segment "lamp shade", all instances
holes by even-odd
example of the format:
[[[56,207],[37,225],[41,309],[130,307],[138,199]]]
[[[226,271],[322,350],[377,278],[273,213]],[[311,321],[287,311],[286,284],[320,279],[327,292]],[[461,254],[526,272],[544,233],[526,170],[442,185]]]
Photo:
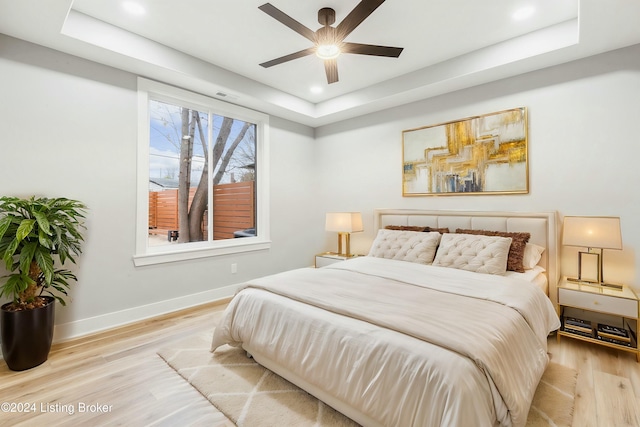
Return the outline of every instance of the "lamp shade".
[[[326,223],[325,227],[326,231],[339,232],[346,232],[350,233],[363,231],[363,226],[361,213],[357,212],[334,212],[330,213],[326,213]]]
[[[562,244],[568,246],[574,246],[590,248],[613,249],[622,250],[622,244],[620,222],[620,217],[593,217],[565,216],[563,223],[563,235]]]

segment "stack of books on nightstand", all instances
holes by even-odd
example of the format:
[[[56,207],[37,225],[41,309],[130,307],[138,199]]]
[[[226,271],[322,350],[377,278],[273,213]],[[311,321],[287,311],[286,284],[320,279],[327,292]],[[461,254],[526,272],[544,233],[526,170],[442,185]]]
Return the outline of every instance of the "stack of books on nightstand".
[[[629,335],[629,331],[624,328],[598,323],[597,328],[597,339],[602,341],[619,345],[631,347],[631,340]]]
[[[591,322],[589,321],[572,317],[564,317],[564,331],[570,333],[582,336],[593,338],[593,328]]]

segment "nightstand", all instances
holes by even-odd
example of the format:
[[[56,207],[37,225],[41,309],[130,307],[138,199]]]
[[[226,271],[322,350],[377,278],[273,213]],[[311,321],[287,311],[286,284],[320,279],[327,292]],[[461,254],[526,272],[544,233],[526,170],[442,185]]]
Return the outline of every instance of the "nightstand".
[[[315,257],[315,267],[320,268],[334,263],[352,259],[362,255],[354,255],[350,257],[346,257],[346,256],[331,252],[324,252],[326,253],[317,254]]]
[[[562,324],[557,336],[558,341],[563,336],[573,338],[630,352],[636,354],[636,360],[640,363],[640,351],[638,347],[639,307],[639,301],[637,296],[631,288],[624,286],[620,289],[609,288],[597,285],[580,282],[572,282],[563,277],[558,284],[558,295],[559,313]]]

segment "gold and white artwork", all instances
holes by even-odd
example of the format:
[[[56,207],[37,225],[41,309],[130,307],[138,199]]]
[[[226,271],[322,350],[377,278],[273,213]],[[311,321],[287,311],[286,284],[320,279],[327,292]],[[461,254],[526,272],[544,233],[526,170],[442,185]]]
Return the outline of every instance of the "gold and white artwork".
[[[441,124],[403,131],[403,196],[482,194],[528,193],[527,112],[525,107],[513,109]]]

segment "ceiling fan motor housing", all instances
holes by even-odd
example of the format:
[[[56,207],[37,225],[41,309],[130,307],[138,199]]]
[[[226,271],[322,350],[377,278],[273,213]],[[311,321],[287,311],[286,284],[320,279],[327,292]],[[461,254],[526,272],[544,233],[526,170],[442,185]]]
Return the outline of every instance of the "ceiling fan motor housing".
[[[326,26],[316,31],[315,36],[317,45],[336,45],[340,44],[340,39],[339,41],[336,35],[336,30],[334,27]]]

